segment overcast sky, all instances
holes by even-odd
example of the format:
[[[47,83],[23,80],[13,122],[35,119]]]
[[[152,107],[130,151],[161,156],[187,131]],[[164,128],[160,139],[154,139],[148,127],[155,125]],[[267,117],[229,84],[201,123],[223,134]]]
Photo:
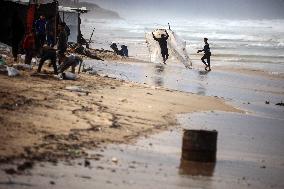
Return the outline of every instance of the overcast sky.
[[[101,6],[108,9],[114,10],[121,14],[124,17],[147,18],[163,18],[167,17],[171,19],[175,17],[190,18],[239,18],[243,19],[252,18],[256,19],[271,18],[284,18],[284,0],[80,0],[83,1],[87,1],[96,3]]]

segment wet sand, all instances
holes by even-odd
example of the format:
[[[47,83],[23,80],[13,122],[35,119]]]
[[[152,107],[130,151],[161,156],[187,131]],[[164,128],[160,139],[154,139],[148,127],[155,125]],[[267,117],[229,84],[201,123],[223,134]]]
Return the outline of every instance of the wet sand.
[[[0,74],[1,84],[0,83],[1,90],[0,111],[1,115],[0,150],[0,154],[2,161],[12,158],[31,158],[41,160],[50,160],[55,161],[59,158],[68,158],[81,157],[87,155],[84,148],[91,148],[96,147],[105,142],[128,142],[135,137],[157,131],[166,129],[176,124],[175,115],[179,113],[212,110],[237,111],[237,109],[225,104],[222,100],[212,97],[202,97],[197,95],[165,89],[158,89],[144,85],[145,86],[104,77],[81,74],[77,81],[58,81],[51,76],[45,75],[46,78],[34,77],[29,76],[30,73],[24,72],[20,77],[10,78]],[[72,91],[72,86],[76,88],[74,90],[81,90],[81,92]],[[71,91],[67,89],[71,87]]]
[[[5,164],[1,164],[0,187],[9,188],[80,188],[189,188],[283,188],[284,184],[281,179],[284,174],[283,151],[281,147],[283,143],[283,107],[274,105],[283,99],[283,80],[279,78],[274,78],[241,72],[218,69],[208,73],[198,69],[186,70],[182,66],[139,63],[105,63],[97,62],[93,65],[96,71],[101,75],[127,80],[127,82],[99,76],[88,76],[82,75],[79,81],[58,81],[51,79],[46,80],[25,76],[18,78],[9,78],[1,75],[1,86],[5,94],[1,102],[11,102],[14,106],[18,99],[25,99],[23,103],[11,110],[1,109],[1,120],[11,121],[8,128],[17,123],[13,136],[4,138],[2,144],[22,144],[14,147],[20,151],[27,143],[11,142],[17,138],[17,133],[23,133],[22,139],[39,139],[35,141],[27,140],[29,145],[37,147],[29,149],[32,155],[42,152],[49,158],[40,160],[50,160],[54,163],[36,163],[33,168],[18,172],[12,176],[5,174],[5,170],[18,167],[23,163],[23,159]],[[185,165],[180,161],[181,153],[182,128],[193,129],[215,129],[219,132],[217,158],[216,164],[204,165],[192,163]],[[91,93],[77,93],[66,91],[65,87],[76,84]],[[227,103],[243,110],[243,114],[224,113],[219,111],[239,111],[223,103],[224,98]],[[22,125],[18,123],[32,115],[37,124],[33,125],[30,119]],[[205,113],[184,114],[178,116],[178,122],[175,122],[177,114],[199,112]],[[17,98],[13,97],[8,91],[15,93]],[[78,158],[74,160],[67,160],[66,157]],[[111,143],[124,143],[130,143],[119,145]],[[160,132],[154,136],[148,134]],[[41,125],[39,130],[34,126]],[[133,80],[138,83],[128,83]],[[72,120],[72,124],[65,125]],[[61,157],[64,161],[58,161]]]
[[[165,131],[148,137],[141,137],[135,144],[121,145],[109,145],[103,148],[89,152],[90,157],[86,166],[86,160],[80,159],[70,162],[60,162],[56,164],[44,163],[39,163],[31,170],[27,170],[24,175],[17,175],[12,178],[10,184],[7,176],[2,175],[0,184],[4,186],[10,186],[14,188],[51,188],[111,188],[184,188],[214,188],[223,189],[230,188],[234,189],[243,188],[257,188],[261,189],[272,188],[283,188],[284,184],[283,180],[284,168],[283,150],[280,150],[283,143],[283,121],[257,117],[252,115],[239,114],[219,112],[208,112],[206,113],[199,113],[178,115],[178,119],[181,126],[175,128],[169,131]],[[185,162],[181,160],[181,146],[183,129],[214,129],[218,130],[218,142],[217,159],[216,163],[205,163]],[[16,165],[6,165],[1,168],[10,168]]]

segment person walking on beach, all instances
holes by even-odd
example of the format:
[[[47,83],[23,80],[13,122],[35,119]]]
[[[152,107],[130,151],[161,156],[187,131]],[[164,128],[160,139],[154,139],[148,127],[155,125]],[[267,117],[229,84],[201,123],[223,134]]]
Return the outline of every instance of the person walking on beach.
[[[163,59],[163,63],[166,64],[166,60],[167,60],[169,56],[168,52],[167,41],[169,36],[166,30],[164,30],[166,34],[167,35],[163,34],[162,33],[161,38],[156,38],[156,37],[152,31],[152,33],[154,40],[155,40],[159,43],[161,50],[161,54]]]
[[[208,41],[208,38],[204,38],[204,41],[205,45],[203,49],[202,50],[198,50],[197,53],[199,53],[203,51],[204,53],[203,58],[202,56],[201,60],[205,65],[205,70],[207,71],[211,71],[210,60],[210,58],[211,54],[209,45],[207,41]],[[207,63],[206,64],[205,59],[207,59]]]

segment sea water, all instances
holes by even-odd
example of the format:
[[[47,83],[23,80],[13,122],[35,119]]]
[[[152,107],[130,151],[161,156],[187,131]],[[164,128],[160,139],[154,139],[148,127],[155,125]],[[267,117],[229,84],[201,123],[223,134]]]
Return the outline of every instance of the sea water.
[[[212,65],[250,68],[263,70],[275,74],[284,74],[284,20],[224,20],[216,19],[214,20],[178,20],[170,23],[173,31],[181,38],[186,41],[186,47],[191,59],[195,60],[195,64],[200,64],[200,60],[201,55],[197,54],[196,51],[203,48],[203,38],[208,37],[212,53]],[[82,32],[88,40],[92,32],[93,27],[96,28],[94,33],[92,47],[97,48],[111,49],[108,47],[113,41],[121,45],[128,45],[130,56],[143,60],[150,61],[150,57],[145,38],[145,34],[159,28],[168,29],[167,22],[162,22],[126,20],[98,20],[88,17],[82,17]]]

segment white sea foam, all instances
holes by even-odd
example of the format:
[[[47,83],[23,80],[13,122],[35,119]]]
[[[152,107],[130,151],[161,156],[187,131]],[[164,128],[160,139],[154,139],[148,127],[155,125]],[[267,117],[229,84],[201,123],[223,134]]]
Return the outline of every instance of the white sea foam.
[[[248,64],[252,62],[281,64],[284,63],[284,20],[179,20],[171,23],[171,29],[185,40],[187,45],[186,48],[190,54],[195,54],[197,49],[203,48],[203,38],[208,37],[213,56],[211,61],[214,65],[214,58],[221,60],[233,62],[242,62],[242,65]],[[104,43],[113,41],[117,41],[125,44],[129,46],[129,53],[140,58],[150,60],[148,59],[149,53],[145,41],[145,33],[150,32],[156,28],[167,28],[167,21],[158,23],[145,20],[146,21],[112,20],[94,20],[90,18],[87,18],[87,22],[82,26],[82,30],[86,32],[86,38],[90,34],[93,27],[96,27],[95,35],[95,40],[99,43]],[[99,44],[93,44],[97,47]]]

